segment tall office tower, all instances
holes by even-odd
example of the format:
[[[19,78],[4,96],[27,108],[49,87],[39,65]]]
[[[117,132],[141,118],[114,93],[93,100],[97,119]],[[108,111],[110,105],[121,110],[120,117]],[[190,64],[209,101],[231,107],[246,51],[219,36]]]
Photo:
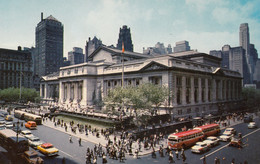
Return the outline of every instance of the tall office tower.
[[[124,43],[124,47],[125,51],[128,51],[133,52],[133,46],[131,36],[130,28],[126,28],[128,27],[125,25],[121,28],[120,29],[119,36],[117,45],[117,49],[123,50],[122,49],[122,43]]]
[[[98,47],[102,45],[102,41],[96,38],[96,36],[93,36],[95,37],[91,40],[90,36],[88,41],[86,41],[85,52],[86,52],[84,56],[84,62],[88,62],[88,56],[90,56]]]
[[[245,50],[246,58],[246,62],[249,68],[250,77],[249,82],[251,85],[253,81],[253,72],[254,68],[253,59],[250,53],[250,39],[248,23],[242,23],[244,24],[240,24],[239,40],[240,46],[243,46],[241,47]]]
[[[73,47],[73,51],[68,52],[68,60],[70,61],[70,65],[81,64],[79,63],[84,63],[84,58],[83,49],[78,47]]]
[[[32,88],[33,86],[33,63],[31,53],[31,52],[26,50],[22,50],[20,46],[19,45],[18,50],[4,49],[0,48],[0,89],[4,89],[12,87],[19,88],[19,87]]]
[[[36,47],[37,53],[35,61],[36,61],[36,74],[40,76],[40,77],[49,74],[59,71],[59,68],[62,66],[63,62],[63,26],[61,22],[60,22],[55,18],[51,15],[43,20],[43,13],[41,13],[41,21],[37,24],[36,31]]]
[[[167,54],[171,54],[172,53],[172,49],[171,44],[168,44],[168,47],[166,49]]]
[[[176,46],[174,48],[174,52],[177,53],[177,52],[190,51],[190,49],[189,42],[187,41],[178,41],[180,42],[176,42]]]

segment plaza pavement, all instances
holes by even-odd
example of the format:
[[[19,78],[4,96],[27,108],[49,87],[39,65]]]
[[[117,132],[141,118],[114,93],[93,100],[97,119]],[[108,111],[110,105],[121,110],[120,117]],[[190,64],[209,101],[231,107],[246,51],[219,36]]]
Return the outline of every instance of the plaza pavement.
[[[62,127],[59,125],[55,126],[53,122],[51,120],[47,119],[47,122],[45,118],[45,121],[42,122],[43,125],[60,131],[68,135],[68,139],[69,141],[69,136],[70,134],[73,138],[74,141],[76,137],[77,140],[80,138],[85,141],[95,143],[93,144],[98,144],[100,143],[104,148],[108,142],[103,135],[99,135],[100,137],[98,138],[90,132],[86,136],[85,132],[81,133],[80,134],[77,130],[76,134],[72,132],[70,127],[67,128],[67,132],[66,132],[64,127]],[[167,137],[166,137],[158,142],[160,143],[156,145],[155,150],[156,151],[158,151],[161,145],[164,148],[168,147],[167,146]],[[147,155],[152,153],[152,149],[144,149],[143,143],[140,144],[142,144],[142,148],[140,152],[139,151],[139,156]],[[239,124],[243,122],[243,120],[237,120],[233,121],[233,119],[230,119],[230,123],[227,122],[227,127],[231,127],[235,125]],[[132,149],[133,147],[133,152],[138,148],[138,144],[137,142],[133,142]],[[110,135],[110,140],[113,141],[114,141],[114,134]],[[227,128],[223,126],[222,125],[222,124],[220,124],[220,126],[221,130]],[[116,134],[117,140],[120,139],[120,136]]]

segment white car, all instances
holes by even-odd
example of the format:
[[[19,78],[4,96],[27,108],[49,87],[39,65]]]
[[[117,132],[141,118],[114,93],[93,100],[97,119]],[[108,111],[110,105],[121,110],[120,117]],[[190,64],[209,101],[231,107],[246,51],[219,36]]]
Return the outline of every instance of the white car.
[[[236,130],[233,128],[226,128],[226,129],[223,134],[236,134]]]
[[[22,132],[21,130],[21,133],[24,137],[29,138],[27,137],[32,137],[33,135],[30,130],[23,130]]]
[[[255,122],[250,122],[248,125],[249,130],[250,129],[255,128],[257,127]]]
[[[209,148],[207,144],[203,142],[197,142],[193,147],[192,145],[191,152],[196,153],[201,153],[207,151]]]
[[[207,139],[202,142],[206,143],[209,147],[211,147],[215,146],[219,144],[219,139],[218,138],[214,136],[209,136],[211,137],[207,137]]]
[[[36,147],[40,145],[44,143],[37,137],[35,136],[29,136],[28,138],[28,142],[31,147],[36,148],[38,148]]]
[[[6,129],[13,129],[13,122],[6,122],[5,125]]]
[[[219,137],[220,140],[226,142],[231,140],[232,136],[232,134],[230,133],[228,134],[224,134]]]

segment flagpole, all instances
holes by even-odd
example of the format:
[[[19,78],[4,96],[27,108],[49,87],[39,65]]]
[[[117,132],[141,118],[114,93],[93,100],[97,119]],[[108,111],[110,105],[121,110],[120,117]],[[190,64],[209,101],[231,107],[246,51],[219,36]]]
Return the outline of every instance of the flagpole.
[[[122,43],[122,88],[124,88],[124,43]]]

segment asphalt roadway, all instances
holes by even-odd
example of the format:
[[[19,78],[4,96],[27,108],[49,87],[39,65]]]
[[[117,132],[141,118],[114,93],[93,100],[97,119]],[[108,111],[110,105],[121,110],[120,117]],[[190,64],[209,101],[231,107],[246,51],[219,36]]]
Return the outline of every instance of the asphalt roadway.
[[[217,146],[202,154],[195,154],[191,153],[190,149],[185,150],[185,154],[187,158],[186,163],[192,164],[203,163],[202,157],[206,155],[206,162],[209,164],[213,164],[215,157],[219,158],[221,164],[230,164],[233,158],[235,159],[235,163],[242,163],[246,160],[250,164],[260,164],[260,145],[259,140],[260,132],[260,128],[254,129],[247,129],[247,123],[239,123],[233,126],[237,131],[238,133],[242,133],[243,139],[243,148],[239,149],[234,147],[229,147],[226,142],[222,142]],[[85,159],[86,151],[87,147],[93,149],[94,146],[100,139],[95,138],[95,136],[89,136],[87,140],[82,139],[82,146],[79,146],[78,140],[79,134],[73,135],[73,143],[69,143],[69,134],[65,133],[65,131],[54,126],[52,126],[52,121],[48,123],[44,123],[44,125],[38,126],[38,130],[32,130],[32,133],[37,136],[42,140],[51,143],[60,150],[59,156],[51,157],[47,157],[39,153],[39,154],[44,160],[46,164],[56,164],[62,163],[62,159],[65,158],[66,164],[85,164]],[[168,163],[168,156],[160,157],[157,151],[157,158],[151,158],[151,154],[146,152],[141,152],[142,156],[140,156],[137,160],[134,156],[126,155],[126,159],[123,163],[136,164],[164,163]],[[0,160],[0,164],[7,163],[5,156],[6,152],[1,149]],[[120,163],[119,160],[113,160],[108,158],[108,163],[115,164]],[[260,122],[258,117],[255,120],[259,128],[260,126]],[[177,160],[174,156],[175,163],[182,163],[182,160]],[[99,164],[103,163],[99,157],[97,163]],[[13,161],[12,163],[17,164],[22,163],[17,161]],[[100,141],[102,145],[107,141]]]

